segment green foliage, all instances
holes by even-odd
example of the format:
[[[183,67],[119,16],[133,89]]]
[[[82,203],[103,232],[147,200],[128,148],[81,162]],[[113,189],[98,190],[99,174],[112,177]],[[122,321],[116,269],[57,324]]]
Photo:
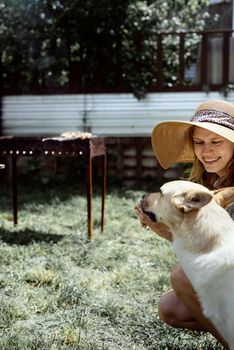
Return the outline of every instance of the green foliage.
[[[157,33],[171,31],[175,32],[192,30],[199,31],[204,28],[207,15],[206,8],[210,0],[153,0],[143,0],[139,1],[131,0],[102,0],[98,1],[92,0],[37,0],[33,1],[21,0],[0,0],[0,7],[1,22],[0,29],[0,46],[4,76],[4,87],[9,88],[13,86],[21,92],[39,92],[44,89],[48,91],[53,91],[70,86],[70,89],[86,88],[104,86],[109,88],[121,85],[131,89],[140,98],[149,88],[156,85],[157,61]],[[164,41],[164,67],[166,71],[166,84],[175,84],[178,79],[176,75],[178,60],[177,50],[179,45],[175,37],[165,36]],[[194,57],[193,47],[198,43],[198,37],[193,35],[187,42],[186,54],[188,59],[187,65]]]
[[[157,70],[157,56],[158,52],[157,43],[157,33],[196,31],[200,31],[204,28],[205,20],[208,15],[204,8],[208,5],[208,1],[188,1],[184,0],[178,1],[170,1],[158,0],[156,1],[140,1],[134,2],[128,6],[127,13],[127,21],[124,26],[123,44],[124,48],[123,55],[124,76],[135,93],[140,97],[145,94],[148,88],[157,84],[156,78]],[[163,35],[163,66],[165,77],[165,85],[172,86],[178,82],[179,37],[175,35]],[[185,61],[187,65],[196,60],[197,43],[201,40],[197,34],[192,34],[186,37],[185,57]]]

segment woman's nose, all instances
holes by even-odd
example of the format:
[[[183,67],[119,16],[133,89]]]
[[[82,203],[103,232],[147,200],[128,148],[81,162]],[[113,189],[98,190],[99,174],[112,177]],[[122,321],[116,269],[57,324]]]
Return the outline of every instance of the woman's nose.
[[[209,154],[213,149],[212,145],[204,144],[202,149],[202,153],[205,154]]]

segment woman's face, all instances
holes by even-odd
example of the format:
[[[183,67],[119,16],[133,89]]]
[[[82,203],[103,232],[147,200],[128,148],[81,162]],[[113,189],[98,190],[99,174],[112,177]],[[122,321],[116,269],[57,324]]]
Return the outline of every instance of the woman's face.
[[[195,127],[192,135],[194,144],[194,150],[197,157],[203,165],[206,171],[212,173],[216,173],[220,177],[224,177],[227,173],[227,166],[233,157],[234,153],[234,143],[212,132],[205,129],[199,127]]]

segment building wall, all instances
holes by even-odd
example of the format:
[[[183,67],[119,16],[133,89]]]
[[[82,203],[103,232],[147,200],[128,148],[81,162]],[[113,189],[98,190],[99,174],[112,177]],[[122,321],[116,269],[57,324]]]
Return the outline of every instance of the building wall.
[[[200,102],[209,99],[217,98],[224,99],[224,96],[215,91],[208,94],[204,92],[179,92],[177,93],[148,93],[145,99],[138,100],[131,94],[100,94],[78,95],[32,95],[4,96],[2,103],[2,126],[4,135],[58,135],[63,132],[68,131],[89,131],[96,135],[100,135],[116,137],[150,136],[153,126],[158,123],[165,120],[175,119],[188,120],[196,107]],[[227,99],[234,103],[234,93],[230,93]]]

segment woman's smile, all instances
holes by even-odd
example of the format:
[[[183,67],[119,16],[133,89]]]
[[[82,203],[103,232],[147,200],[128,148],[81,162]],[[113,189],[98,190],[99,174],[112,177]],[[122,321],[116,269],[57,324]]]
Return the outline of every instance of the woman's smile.
[[[203,157],[204,164],[205,162],[209,167],[209,165],[213,165],[213,164],[217,163],[217,160],[218,162],[221,158],[222,157],[208,158]]]

